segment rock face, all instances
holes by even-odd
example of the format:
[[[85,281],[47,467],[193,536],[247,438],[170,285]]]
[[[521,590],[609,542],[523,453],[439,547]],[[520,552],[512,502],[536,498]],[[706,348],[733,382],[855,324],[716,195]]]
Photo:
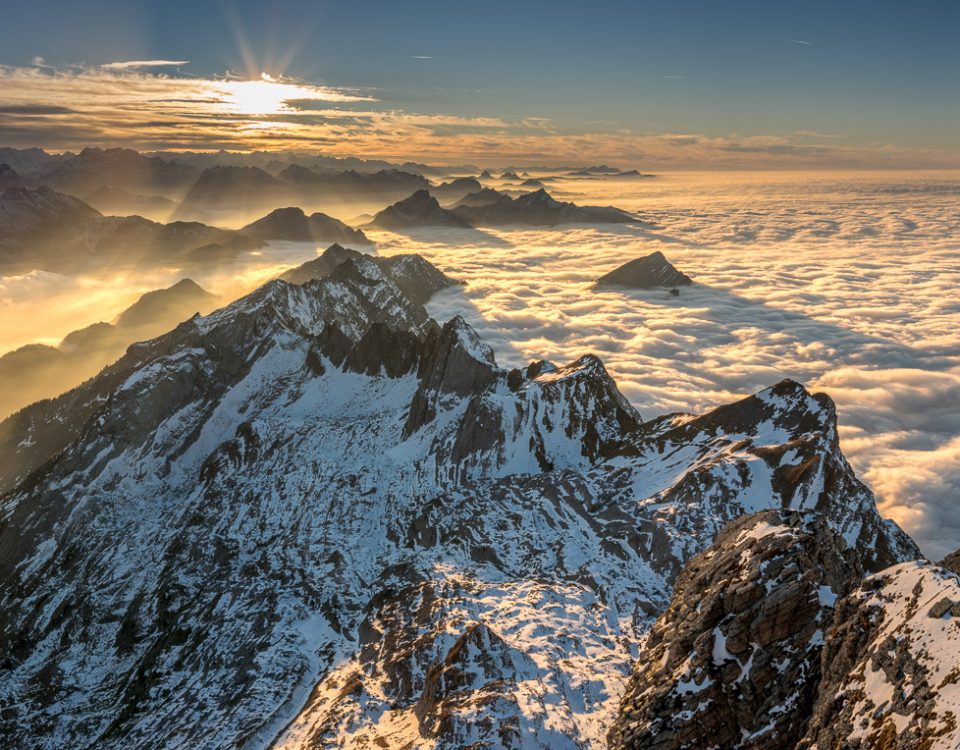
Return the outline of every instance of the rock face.
[[[336,242],[370,244],[362,230],[354,229],[339,220],[318,212],[308,216],[299,208],[291,207],[277,209],[266,216],[244,227],[239,231],[263,241],[282,240],[300,242]]]
[[[405,296],[418,304],[426,304],[435,293],[444,288],[457,285],[461,283],[447,276],[417,254],[403,254],[386,257],[372,256],[335,244],[327,248],[322,255],[282,274],[279,278],[290,283],[299,284],[329,276],[337,266],[346,260],[358,260],[362,258],[377,264]]]
[[[475,226],[521,224],[537,226],[552,226],[571,223],[633,223],[637,221],[631,214],[613,207],[579,206],[573,203],[556,201],[542,188],[536,191],[523,194],[516,198],[491,190],[485,190],[482,195],[468,195],[451,210],[465,221]]]
[[[927,748],[949,750],[960,744],[960,624],[960,579],[955,572],[922,561],[903,562],[862,580],[863,570],[877,567],[866,545],[848,545],[818,512],[767,511],[732,522],[706,552],[690,561],[678,580],[671,604],[641,643],[640,656],[609,735],[610,750],[637,748],[840,748],[852,750]]]
[[[674,581],[686,562],[709,546],[726,522],[763,509],[813,511],[872,571],[918,555],[908,537],[878,516],[870,492],[856,479],[839,450],[833,403],[789,381],[701,416],[674,415],[643,422],[595,356],[558,367],[543,362],[508,372],[497,365],[490,347],[460,318],[439,326],[400,284],[405,273],[362,257],[343,260],[324,278],[296,285],[276,280],[211,315],[192,318],[159,338],[132,346],[118,362],[64,396],[25,408],[0,426],[0,736],[13,747],[200,748],[430,747],[445,750],[487,746],[529,750],[602,748],[634,661],[636,644],[668,603]]]
[[[950,554],[940,561],[939,565],[955,573],[960,574],[960,549]]]
[[[960,582],[955,573],[927,563],[908,561],[865,580],[855,592],[839,602],[823,649],[822,680],[807,733],[799,748],[891,748],[897,750],[912,748],[956,748],[960,742],[960,637]]]
[[[419,190],[412,195],[376,213],[370,225],[380,228],[394,230],[430,226],[457,227],[470,227],[468,223],[452,212],[442,208],[436,199],[426,190]]]
[[[717,538],[712,548],[690,561],[679,578],[670,606],[654,625],[643,644],[637,667],[623,698],[620,714],[608,737],[611,749],[654,748],[793,748],[804,732],[819,681],[824,632],[832,617],[834,601],[857,585],[864,569],[857,548],[850,549],[817,513],[766,511],[734,521]]]
[[[630,261],[598,279],[596,283],[596,287],[619,287],[641,289],[664,287],[676,287],[689,285],[694,282],[685,274],[676,269],[661,252],[657,251],[647,256]]]

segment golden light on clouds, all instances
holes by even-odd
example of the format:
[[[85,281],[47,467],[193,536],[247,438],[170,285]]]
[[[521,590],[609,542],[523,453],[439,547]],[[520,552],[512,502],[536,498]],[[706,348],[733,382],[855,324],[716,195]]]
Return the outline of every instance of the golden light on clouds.
[[[383,103],[375,92],[305,82],[264,72],[241,78],[232,75],[197,77],[184,73],[182,60],[135,60],[96,66],[52,67],[39,58],[33,66],[0,66],[0,144],[14,146],[43,146],[49,150],[74,150],[89,146],[126,146],[143,150],[248,150],[313,149],[332,154],[444,163],[557,164],[610,161],[652,169],[677,168],[723,168],[905,166],[960,166],[958,155],[931,149],[902,148],[889,144],[858,144],[842,138],[802,130],[786,135],[717,136],[700,133],[650,133],[626,129],[600,130],[564,125],[531,113],[512,122],[496,117],[437,112],[413,112]]]

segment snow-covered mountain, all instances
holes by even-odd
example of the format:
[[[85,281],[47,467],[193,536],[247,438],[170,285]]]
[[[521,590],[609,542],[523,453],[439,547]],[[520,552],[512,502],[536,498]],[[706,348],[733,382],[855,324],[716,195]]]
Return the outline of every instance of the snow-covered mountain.
[[[600,360],[588,354],[564,366],[541,361],[509,372],[497,365],[491,348],[459,317],[439,326],[420,305],[439,272],[423,260],[388,263],[349,255],[326,276],[297,285],[275,280],[218,312],[191,319],[164,336],[131,347],[117,363],[62,397],[27,408],[0,425],[0,734],[9,747],[54,748],[604,748],[644,635],[669,602],[673,584],[687,561],[707,548],[727,522],[761,510],[808,512],[869,572],[920,556],[908,537],[877,514],[871,493],[854,475],[840,451],[831,399],[789,381],[702,415],[670,415],[645,422],[622,395]]]

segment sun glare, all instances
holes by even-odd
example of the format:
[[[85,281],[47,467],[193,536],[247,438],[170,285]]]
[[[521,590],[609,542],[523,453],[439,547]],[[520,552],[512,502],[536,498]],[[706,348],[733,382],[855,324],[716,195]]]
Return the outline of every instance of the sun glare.
[[[250,115],[272,115],[281,113],[290,109],[286,103],[291,100],[316,97],[316,92],[311,88],[293,83],[279,81],[266,73],[262,73],[260,79],[240,81],[226,81],[221,84],[226,97],[225,102],[231,112]]]

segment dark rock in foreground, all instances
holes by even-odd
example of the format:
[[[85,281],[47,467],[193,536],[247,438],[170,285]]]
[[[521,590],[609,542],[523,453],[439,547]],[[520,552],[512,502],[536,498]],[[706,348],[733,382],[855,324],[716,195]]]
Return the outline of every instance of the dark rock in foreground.
[[[693,283],[692,279],[674,267],[661,252],[657,251],[647,256],[630,261],[596,280],[596,286],[601,287],[613,286],[640,289],[686,286]]]
[[[864,563],[818,515],[766,510],[730,523],[706,552],[690,561],[678,580],[671,605],[652,628],[622,702],[620,715],[609,733],[609,744],[614,750],[704,748],[711,747],[783,750],[794,747],[802,734],[810,712],[819,675],[823,633],[831,619],[835,598],[850,591],[862,577]]]

